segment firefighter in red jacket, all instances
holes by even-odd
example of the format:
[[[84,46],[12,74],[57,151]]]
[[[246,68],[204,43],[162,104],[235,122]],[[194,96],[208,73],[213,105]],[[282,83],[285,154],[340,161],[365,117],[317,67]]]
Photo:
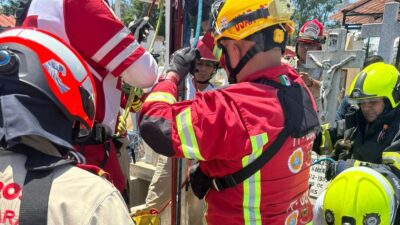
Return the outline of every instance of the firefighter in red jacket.
[[[181,157],[199,160],[199,167],[192,172],[191,185],[194,192],[199,198],[205,197],[207,204],[206,220],[209,225],[224,224],[236,225],[247,224],[306,224],[312,220],[311,204],[308,200],[308,179],[311,162],[310,153],[315,135],[313,129],[318,126],[315,103],[296,71],[287,65],[281,65],[280,61],[289,33],[293,32],[294,25],[290,18],[292,12],[290,1],[257,0],[247,1],[226,0],[213,3],[211,15],[216,43],[222,48],[230,78],[237,83],[224,88],[197,94],[194,99],[177,103],[177,85],[189,72],[194,70],[193,65],[199,57],[197,49],[185,48],[175,52],[165,74],[155,86],[143,105],[140,121],[140,130],[143,138],[156,152],[171,157]],[[249,173],[249,168],[257,169]],[[263,161],[260,167],[259,158]]]

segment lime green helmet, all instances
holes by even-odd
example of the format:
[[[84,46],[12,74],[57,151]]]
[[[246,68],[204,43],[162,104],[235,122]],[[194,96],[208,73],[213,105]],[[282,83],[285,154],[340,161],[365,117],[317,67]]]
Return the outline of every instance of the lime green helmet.
[[[396,198],[395,191],[391,183],[387,178],[377,171],[367,167],[351,167],[340,174],[328,185],[323,202],[323,211],[325,220],[327,225],[393,225],[395,218],[398,205]]]
[[[364,68],[361,72],[357,74],[350,87],[349,92],[349,100],[358,103],[372,99],[379,98],[386,98],[390,103],[393,108],[397,107],[400,103],[399,78],[399,73],[397,69],[392,65],[383,63],[384,62],[377,62],[379,63],[374,63]]]

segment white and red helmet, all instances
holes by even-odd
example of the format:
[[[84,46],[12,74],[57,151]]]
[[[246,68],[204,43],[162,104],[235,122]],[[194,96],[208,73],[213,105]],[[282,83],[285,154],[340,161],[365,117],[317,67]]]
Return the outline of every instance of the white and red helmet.
[[[74,122],[78,121],[90,128],[93,126],[95,117],[96,99],[96,95],[94,81],[86,63],[78,53],[57,37],[47,32],[41,30],[28,28],[21,29],[10,29],[0,34],[0,82],[20,82],[24,84],[20,87],[33,88],[42,93],[58,106],[68,119]]]
[[[322,23],[321,23],[316,19],[315,19],[305,23],[301,28],[299,34],[298,38],[296,39],[298,43],[299,42],[312,43],[323,44],[325,41],[324,31],[324,27]]]
[[[198,40],[196,47],[199,50],[201,57],[202,60],[209,61],[217,63],[219,62],[220,55],[218,55],[217,48],[219,48],[214,45],[214,40],[210,33],[208,32],[202,37]],[[215,51],[216,53],[213,52]]]

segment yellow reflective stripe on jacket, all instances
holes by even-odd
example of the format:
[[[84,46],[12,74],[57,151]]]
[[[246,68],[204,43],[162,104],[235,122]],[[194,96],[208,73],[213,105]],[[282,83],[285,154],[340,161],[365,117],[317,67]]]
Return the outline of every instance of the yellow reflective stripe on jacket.
[[[261,175],[260,171],[258,171],[243,182],[243,205],[244,219],[245,225],[262,225],[260,209],[261,199]],[[242,166],[245,167],[256,159],[261,155],[263,151],[263,147],[268,141],[268,137],[266,133],[250,137],[252,148],[252,152],[250,155],[243,157],[242,162]]]
[[[321,153],[326,155],[333,151],[333,146],[329,130],[329,123],[326,124],[322,125],[321,124],[322,131],[321,146],[320,144]]]
[[[382,160],[384,164],[391,164],[396,167],[396,168],[400,170],[400,153],[396,152],[383,152],[382,155]]]
[[[220,59],[222,55],[222,49],[220,49],[216,44],[213,49],[213,55],[217,58],[215,59],[220,60]]]
[[[171,94],[166,92],[153,92],[146,98],[145,103],[150,102],[164,102],[170,104],[172,104],[176,102],[176,98]]]
[[[176,120],[178,132],[179,137],[181,141],[181,145],[183,153],[185,158],[191,159],[195,159],[204,161],[204,159],[201,154],[199,149],[192,122],[191,115],[190,107],[189,107],[177,115]]]

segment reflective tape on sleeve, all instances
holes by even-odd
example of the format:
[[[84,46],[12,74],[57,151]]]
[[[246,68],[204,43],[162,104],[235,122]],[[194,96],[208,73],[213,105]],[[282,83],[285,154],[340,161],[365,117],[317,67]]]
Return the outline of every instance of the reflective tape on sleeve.
[[[190,159],[195,159],[204,161],[204,159],[200,152],[197,141],[192,122],[191,115],[190,107],[189,107],[177,115],[176,120],[177,127],[178,133],[181,143],[181,145],[184,157]]]
[[[153,93],[152,93],[146,98],[145,103],[150,102],[164,102],[170,104],[172,104],[176,102],[176,98],[172,95],[170,93],[164,92],[155,92]]]

